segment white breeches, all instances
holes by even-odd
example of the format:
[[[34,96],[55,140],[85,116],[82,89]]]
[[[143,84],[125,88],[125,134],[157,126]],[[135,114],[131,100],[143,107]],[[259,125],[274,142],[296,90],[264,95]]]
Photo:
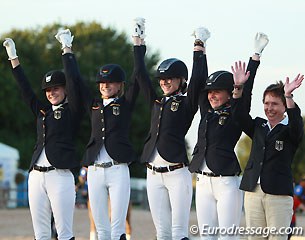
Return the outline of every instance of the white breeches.
[[[34,170],[29,173],[28,185],[29,203],[33,226],[36,240],[42,240],[51,239],[51,216],[53,211],[56,228],[59,240],[70,240],[73,236],[73,220],[75,201],[76,194],[75,191],[75,184],[73,175],[70,170],[64,170],[57,169],[47,172],[41,172]]]
[[[89,166],[88,171],[88,190],[91,209],[98,235],[98,239],[102,240],[106,239],[110,240],[119,240],[121,235],[125,233],[126,218],[130,195],[130,178],[128,164],[117,164],[119,165],[114,165],[108,168],[104,168],[92,166]],[[111,215],[109,219],[108,204],[108,198],[110,199]]]
[[[196,210],[199,228],[201,235],[201,239],[231,239],[239,239],[239,236],[233,236],[223,235],[219,236],[210,234],[206,234],[207,231],[203,229],[219,227],[222,228],[237,227],[240,225],[243,197],[243,192],[239,189],[240,181],[240,177],[236,176],[229,176],[211,177],[199,174],[197,174],[196,191]]]
[[[147,189],[148,199],[153,220],[155,226],[157,231],[157,240],[167,240],[171,239],[176,240],[180,240],[185,237],[188,237],[189,219],[192,196],[192,178],[187,166],[170,172],[162,173],[154,172],[147,168]]]

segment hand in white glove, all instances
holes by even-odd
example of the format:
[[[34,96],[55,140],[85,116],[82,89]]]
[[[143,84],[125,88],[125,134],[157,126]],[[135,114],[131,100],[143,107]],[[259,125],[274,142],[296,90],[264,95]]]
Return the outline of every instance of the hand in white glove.
[[[261,55],[264,49],[268,43],[269,41],[268,36],[266,34],[259,32],[258,32],[255,37],[254,44],[254,52],[259,55]]]
[[[140,17],[134,19],[134,30],[132,36],[139,37],[142,39],[144,39],[146,37],[145,32],[145,19]]]
[[[195,37],[195,41],[198,40],[200,40],[203,44],[204,48],[206,46],[206,42],[209,37],[210,39],[210,35],[211,35],[208,29],[204,27],[200,27],[196,29],[195,30],[193,34]]]
[[[18,58],[17,53],[16,55],[16,50],[14,41],[10,38],[5,38],[5,42],[4,40],[3,45],[5,47],[9,58],[8,59],[8,60],[12,60]]]
[[[55,37],[62,45],[62,49],[64,49],[66,47],[72,48],[72,44],[74,36],[71,36],[71,33],[69,29],[64,29],[66,30],[59,30],[58,32],[55,36]]]

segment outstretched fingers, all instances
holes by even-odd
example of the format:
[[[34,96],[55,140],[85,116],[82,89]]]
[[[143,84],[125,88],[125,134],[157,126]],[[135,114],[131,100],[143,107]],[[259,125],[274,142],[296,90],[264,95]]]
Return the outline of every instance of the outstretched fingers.
[[[237,84],[244,84],[246,82],[250,75],[250,73],[248,70],[246,73],[246,66],[245,62],[240,61],[236,61],[233,67],[232,65],[231,68],[234,78],[234,83]]]
[[[302,75],[299,73],[294,80],[296,87],[297,87],[301,86],[302,82],[304,79],[304,75]]]
[[[284,85],[285,93],[287,92],[292,93],[296,88],[300,87],[304,79],[304,75],[302,75],[299,73],[294,79],[294,80],[290,82],[290,81],[289,77],[286,77],[285,86]]]

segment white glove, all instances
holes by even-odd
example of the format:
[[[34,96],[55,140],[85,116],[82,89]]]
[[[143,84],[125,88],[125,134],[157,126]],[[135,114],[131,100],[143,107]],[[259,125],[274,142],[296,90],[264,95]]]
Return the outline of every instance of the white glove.
[[[268,36],[266,34],[259,32],[258,32],[255,37],[254,44],[254,53],[257,53],[255,54],[261,55],[264,49],[268,43],[269,41]]]
[[[144,39],[146,37],[145,32],[145,19],[140,17],[134,19],[134,30],[132,36],[139,37],[142,39]]]
[[[72,44],[74,36],[71,36],[71,33],[69,29],[61,30],[63,29],[59,30],[57,34],[56,33],[55,38],[62,44],[62,48],[63,50],[66,46],[67,47],[71,48],[72,46]]]
[[[206,45],[206,42],[209,37],[210,39],[210,35],[211,35],[208,29],[204,27],[199,27],[196,29],[195,30],[193,34],[194,35],[196,40],[198,40],[202,41],[202,42],[205,48]]]
[[[4,40],[3,45],[5,47],[9,58],[8,59],[8,60],[12,60],[18,58],[17,53],[16,55],[16,50],[14,41],[10,38],[5,38],[5,42]]]

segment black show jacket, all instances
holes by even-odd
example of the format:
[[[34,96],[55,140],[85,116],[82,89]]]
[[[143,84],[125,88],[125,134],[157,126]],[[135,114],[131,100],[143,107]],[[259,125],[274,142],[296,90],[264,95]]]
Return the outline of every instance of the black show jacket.
[[[288,195],[293,196],[293,180],[291,166],[295,153],[303,137],[303,122],[300,110],[298,106],[286,110],[289,120],[288,125],[278,124],[269,133],[269,128],[267,124],[267,120],[258,117],[254,119],[244,110],[243,102],[243,98],[239,98],[234,101],[233,107],[234,115],[237,119],[243,130],[252,140],[252,144],[250,156],[245,169],[241,183],[240,188],[245,191],[254,191],[258,181],[259,176],[260,178],[260,184],[263,192],[275,195]]]
[[[148,162],[152,155],[155,146],[162,158],[171,163],[183,163],[188,164],[188,160],[185,142],[185,136],[192,122],[194,116],[198,108],[198,101],[199,93],[204,81],[207,77],[206,66],[206,58],[202,51],[194,52],[193,63],[193,69],[191,78],[187,92],[187,96],[171,96],[165,103],[165,98],[158,98],[156,93],[153,88],[145,66],[144,59],[145,46],[134,46],[135,55],[136,75],[139,82],[140,88],[151,108],[151,124],[148,136],[146,140],[143,152],[141,158],[141,162]]]

